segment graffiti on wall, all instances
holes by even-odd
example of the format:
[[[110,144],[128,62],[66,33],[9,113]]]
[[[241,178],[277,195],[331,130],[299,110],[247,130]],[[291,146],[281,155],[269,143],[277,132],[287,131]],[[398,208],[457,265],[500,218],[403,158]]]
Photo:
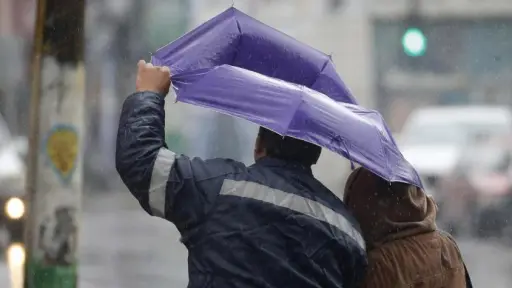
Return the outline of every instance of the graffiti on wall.
[[[78,141],[78,135],[76,129],[70,125],[59,124],[54,126],[47,135],[43,147],[47,162],[52,168],[59,178],[64,184],[68,184],[74,173],[79,152]]]

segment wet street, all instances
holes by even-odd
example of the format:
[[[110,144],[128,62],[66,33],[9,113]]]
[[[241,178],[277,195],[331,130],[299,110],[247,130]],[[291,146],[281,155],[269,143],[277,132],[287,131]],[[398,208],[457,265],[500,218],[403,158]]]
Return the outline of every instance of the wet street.
[[[84,204],[82,234],[81,232],[80,288],[98,287],[113,288],[164,287],[187,287],[186,249],[178,242],[179,234],[171,224],[159,219],[148,216],[142,211],[138,209],[138,205],[127,193],[121,194],[99,195],[87,198]],[[474,287],[512,288],[512,248],[495,241],[486,242],[474,240],[458,240],[474,282]],[[10,287],[9,270],[5,263],[0,263],[0,287]]]

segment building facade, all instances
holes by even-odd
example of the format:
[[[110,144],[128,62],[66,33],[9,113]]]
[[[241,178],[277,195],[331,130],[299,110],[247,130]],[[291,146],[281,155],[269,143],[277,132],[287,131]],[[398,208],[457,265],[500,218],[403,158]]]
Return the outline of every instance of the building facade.
[[[371,0],[370,12],[373,24],[373,49],[375,57],[375,91],[376,107],[382,112],[394,131],[400,130],[409,113],[415,108],[427,105],[480,104],[493,104],[508,105],[512,104],[512,32],[512,1],[502,0],[490,0],[484,1],[464,0]],[[418,27],[424,33],[426,49],[422,56],[412,57],[405,54],[402,41],[405,31],[412,26]]]

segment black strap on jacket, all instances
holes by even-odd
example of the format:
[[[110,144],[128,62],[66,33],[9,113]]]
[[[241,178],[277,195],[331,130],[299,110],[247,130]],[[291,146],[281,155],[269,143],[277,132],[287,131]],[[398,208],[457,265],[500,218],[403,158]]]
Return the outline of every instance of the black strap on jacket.
[[[466,266],[462,258],[462,254],[457,244],[452,236],[448,233],[442,230],[438,230],[439,232],[451,240],[455,246],[458,251],[463,263],[465,274],[466,288],[473,288],[472,282],[468,271]]]

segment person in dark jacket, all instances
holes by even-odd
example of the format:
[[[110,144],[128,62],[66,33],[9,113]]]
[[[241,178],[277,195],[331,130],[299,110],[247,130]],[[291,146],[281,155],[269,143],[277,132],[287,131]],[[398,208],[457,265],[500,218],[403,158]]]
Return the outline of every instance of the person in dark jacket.
[[[170,84],[170,73],[167,68],[155,67],[140,60],[136,92],[125,100],[120,118],[116,150],[116,168],[123,181],[133,195],[148,214],[166,219],[174,224],[182,235],[181,240],[189,252],[189,287],[298,287],[305,288],[354,287],[364,276],[367,262],[364,242],[357,224],[341,200],[314,178],[311,167],[317,160],[321,152],[320,147],[298,140],[278,135],[264,128],[260,129],[254,150],[255,164],[248,167],[234,160],[220,158],[205,160],[175,154],[164,144],[164,97],[168,92]]]

